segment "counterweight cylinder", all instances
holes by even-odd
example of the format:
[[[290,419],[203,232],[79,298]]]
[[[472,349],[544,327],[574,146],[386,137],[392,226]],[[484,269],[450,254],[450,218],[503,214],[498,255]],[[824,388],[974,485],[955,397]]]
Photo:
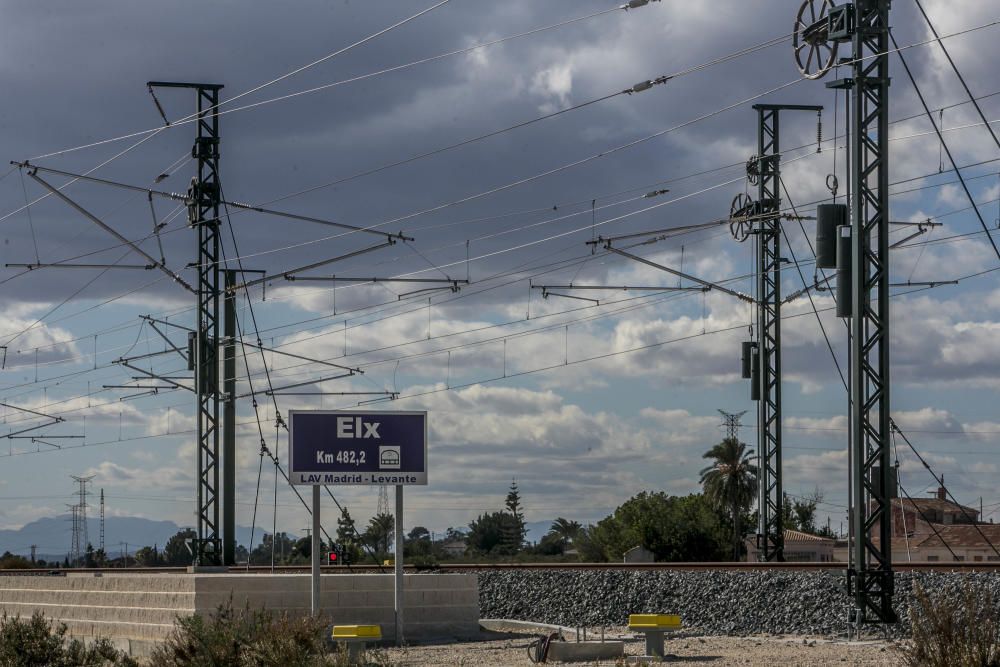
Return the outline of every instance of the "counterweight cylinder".
[[[755,354],[756,348],[756,343],[752,341],[747,341],[742,343],[742,355],[741,359],[742,367],[742,379],[750,379],[752,376],[752,360]]]
[[[837,260],[836,264],[837,272],[836,298],[837,296],[836,313],[838,317],[847,318],[852,316],[853,301],[852,294],[852,231],[850,225],[842,225],[837,228]]]
[[[837,268],[837,231],[839,227],[847,224],[847,206],[843,204],[822,204],[817,207],[816,230],[815,240],[816,246],[816,267],[822,269],[832,269]]]

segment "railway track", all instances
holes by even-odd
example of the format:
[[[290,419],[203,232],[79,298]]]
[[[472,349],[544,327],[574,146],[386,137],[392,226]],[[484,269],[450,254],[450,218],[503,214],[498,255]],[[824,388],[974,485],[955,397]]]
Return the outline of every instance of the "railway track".
[[[841,562],[815,563],[811,562],[793,563],[694,562],[689,563],[451,563],[432,566],[404,565],[405,572],[468,572],[498,570],[646,570],[669,571],[754,571],[758,570],[791,571],[821,570],[826,571],[846,571],[846,564]],[[0,570],[0,576],[23,575],[48,576],[89,573],[98,574],[185,574],[189,570],[185,567],[131,567],[127,568],[92,568]],[[904,562],[893,564],[894,571],[933,571],[956,572],[1000,571],[1000,563],[974,562],[926,563]],[[232,574],[308,574],[311,568],[308,564],[276,566],[234,566],[227,571]],[[321,566],[323,574],[380,573],[392,573],[392,567],[367,564],[346,566]]]

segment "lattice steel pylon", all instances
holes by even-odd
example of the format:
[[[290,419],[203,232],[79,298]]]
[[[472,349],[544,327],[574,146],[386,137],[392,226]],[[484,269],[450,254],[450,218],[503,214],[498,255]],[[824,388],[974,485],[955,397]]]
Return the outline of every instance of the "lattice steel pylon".
[[[103,555],[105,548],[105,500],[103,487],[100,490],[100,533],[99,548]]]
[[[195,89],[197,101],[197,135],[191,154],[197,163],[197,173],[188,191],[188,217],[190,226],[196,229],[198,237],[197,280],[197,321],[192,350],[197,406],[197,535],[192,544],[195,565],[219,565],[222,561],[222,541],[220,531],[220,500],[219,496],[220,468],[219,315],[221,295],[220,274],[220,224],[221,188],[219,177],[219,123],[218,112],[221,84],[169,82],[148,82],[150,89],[158,87]]]
[[[784,539],[782,519],[783,488],[782,473],[782,399],[781,332],[781,221],[780,120],[782,111],[801,111],[822,112],[822,106],[762,104],[753,107],[758,113],[758,149],[755,172],[758,194],[755,212],[759,217],[755,230],[758,246],[757,347],[759,373],[758,430],[758,444],[761,462],[758,470],[759,516],[757,540],[758,558],[763,561],[784,561]]]
[[[71,475],[71,477],[78,485],[77,496],[78,494],[78,501],[76,508],[74,523],[74,546],[77,558],[82,557],[86,550],[89,544],[89,539],[86,510],[88,506],[87,499],[87,486],[95,476],[77,476]]]
[[[853,39],[852,162],[852,255],[853,295],[851,333],[851,444],[852,448],[854,568],[848,571],[848,591],[854,595],[858,622],[894,623],[898,620],[892,605],[894,578],[891,556],[891,468],[889,326],[889,126],[889,13],[891,0],[861,0],[856,3]],[[872,531],[878,525],[878,544],[873,540]]]
[[[741,427],[741,418],[748,411],[742,411],[738,413],[731,413],[718,409],[718,411],[723,417],[724,421],[722,425],[726,430],[726,439],[739,440],[739,431]]]
[[[389,514],[388,487],[385,485],[380,485],[377,505],[376,516],[379,516]]]
[[[71,513],[70,522],[71,520],[71,544],[67,558],[71,564],[76,564],[81,558],[78,507],[74,503],[73,505],[67,505]]]
[[[807,25],[799,18],[795,42],[809,47],[809,63],[814,53],[834,50],[837,42],[852,42],[851,77],[828,83],[826,87],[851,90],[851,242],[851,337],[850,410],[852,563],[848,570],[848,591],[855,601],[854,622],[895,623],[898,619],[892,605],[894,582],[891,552],[891,466],[889,330],[889,161],[888,138],[889,112],[889,17],[891,0],[862,0],[835,8],[829,0],[822,0],[826,15]],[[813,0],[806,0],[798,16],[803,17],[807,8],[815,9]],[[816,77],[830,70],[831,58]]]

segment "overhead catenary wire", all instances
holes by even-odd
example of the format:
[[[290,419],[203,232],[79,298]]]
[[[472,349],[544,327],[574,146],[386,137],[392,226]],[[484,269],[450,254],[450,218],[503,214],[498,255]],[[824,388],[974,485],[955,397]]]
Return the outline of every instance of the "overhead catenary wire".
[[[795,216],[798,217],[802,217],[800,216]],[[960,208],[960,210],[961,210],[961,209]]]
[[[249,384],[251,398],[260,436],[260,449],[261,462],[264,454],[268,453],[274,461],[276,473],[280,470],[288,483],[293,489],[311,516],[313,510],[309,508],[305,501],[281,468],[278,456],[268,452],[257,407],[256,395],[254,391],[249,364],[246,353],[246,348],[243,335],[239,325],[239,320],[237,316],[236,321],[237,336],[242,347],[244,363],[246,367],[247,375],[245,379]],[[263,367],[268,388],[266,395],[270,395],[275,412],[275,448],[278,443],[278,429],[283,425],[287,431],[287,426],[281,416],[274,387],[271,381],[271,377],[266,360],[255,313],[253,309],[252,298],[248,290],[244,290],[246,294],[246,300],[251,317],[251,321],[257,340],[257,348],[260,352]],[[224,205],[227,224],[234,247],[234,251],[237,255],[237,261],[241,275],[246,275],[242,262],[238,257],[239,253],[237,240],[229,211],[228,205]],[[328,487],[324,485],[328,493],[338,507],[343,511],[343,509]],[[382,567],[378,561],[373,551],[372,556],[381,571]],[[275,487],[275,515],[277,510],[277,491]],[[329,534],[323,529],[328,541],[332,542]],[[220,184],[220,193],[224,201],[224,193]],[[221,246],[224,252],[224,246]]]
[[[36,156],[30,159],[35,160],[59,156],[85,149],[99,146],[145,135],[144,141],[166,129],[197,120],[200,114],[215,111],[227,105],[328,61],[409,23],[451,2],[451,0],[440,0],[439,2],[391,25],[284,74],[264,82],[212,106],[174,121],[169,125],[131,133],[112,138],[60,150]]]
[[[938,40],[938,44],[952,68],[957,77],[979,116],[989,132],[998,149],[1000,149],[1000,139],[987,120],[985,115],[975,96],[974,96],[965,79],[952,57],[943,41]],[[925,10],[920,0],[915,0],[915,4],[931,32],[935,38],[939,37],[938,33],[929,16]]]
[[[659,76],[618,91],[613,92],[524,121],[425,152],[334,180],[313,186],[266,201],[261,205],[267,205],[338,185],[462,147],[547,120],[621,96],[643,92],[651,88],[730,60],[773,46],[789,39],[789,35],[783,37],[775,38],[741,50],[674,73]]]
[[[708,170],[689,175],[676,178],[666,181],[661,181],[660,183],[654,184],[633,190],[625,191],[626,192],[641,190],[649,187],[653,187],[660,184],[666,184],[674,182],[695,176],[701,175],[715,171],[731,167],[742,166],[742,162],[729,165]],[[993,160],[988,160],[979,162],[972,165],[967,165],[963,168],[998,161],[995,159]],[[101,182],[113,185],[125,185],[103,179],[92,179]],[[920,116],[918,115],[905,117],[891,122],[893,123],[900,122],[914,118]],[[909,138],[915,136],[924,136],[929,133],[921,133],[917,135],[909,135],[909,137],[899,137],[893,139],[902,139]],[[6,279],[0,283],[1,284],[21,275],[23,275],[28,272],[26,270],[24,273],[16,275]],[[996,93],[991,93],[987,95],[982,96],[977,99],[984,99],[995,95],[1000,94],[1000,92]],[[922,176],[909,179],[905,179],[902,181],[897,181],[896,184],[904,182],[911,180],[915,180],[919,178],[925,178],[925,176]],[[963,102],[950,105],[942,108],[950,108],[964,104],[969,102]],[[965,127],[972,127],[970,126],[960,126],[962,127],[950,128],[944,131],[950,131],[958,129],[962,129]],[[265,212],[272,213],[276,213],[284,215],[292,215],[279,212],[267,211]],[[76,258],[84,257],[94,253],[88,253],[84,255],[78,255]],[[131,188],[145,192],[147,188]],[[530,212],[534,212],[546,209],[536,209],[532,211],[523,211],[526,213]],[[182,209],[180,206],[175,210],[175,213]],[[448,226],[452,224],[460,224],[458,223],[449,223],[449,225],[442,225],[444,226]],[[248,204],[242,206],[249,208]],[[437,227],[430,227],[427,229],[433,229]],[[483,218],[485,221],[491,218]],[[183,197],[180,195],[176,195],[176,197]],[[792,151],[797,150],[796,148],[793,148]],[[69,259],[61,261],[70,261]],[[181,159],[185,159],[183,155]],[[58,173],[58,170],[52,170],[55,171]],[[69,175],[74,176],[76,175],[66,174]],[[553,208],[558,208],[558,204],[557,206]],[[620,192],[615,194],[621,194]],[[787,153],[788,151],[784,151]],[[175,161],[175,165],[177,164]]]
[[[918,451],[909,439],[894,421],[890,420],[890,430],[901,437],[926,470],[957,506],[967,521],[974,526],[981,538],[984,539],[997,556],[1000,557],[1000,551],[992,541],[985,534],[974,519],[969,514],[964,506],[958,502],[949,489],[945,486],[942,478],[935,474],[926,460]]]
[[[988,23],[942,36],[908,45],[901,48],[897,48],[896,51],[900,51],[928,44],[934,42],[940,42],[945,39],[963,35],[1000,24],[1000,20]],[[88,175],[124,155],[154,136],[164,129],[164,126],[152,131],[154,133],[145,137],[138,142],[100,164],[92,169],[87,171],[84,175]],[[2,222],[11,216],[23,210],[26,207],[21,207],[2,216],[0,216],[0,222]],[[113,140],[108,140],[95,144],[90,144],[65,151],[66,153],[70,150],[77,150],[102,143],[106,143]],[[225,101],[220,106],[228,103],[244,95],[254,91],[252,90]],[[32,205],[46,198],[51,195],[46,194],[27,205],[26,206]],[[54,154],[50,153],[42,156],[37,156],[30,159],[41,159],[44,157],[49,157],[56,154],[62,154],[58,152]],[[133,133],[120,138],[130,138],[139,135],[143,133]],[[71,181],[59,187],[60,189],[64,188],[76,181]],[[290,75],[286,75],[270,82],[272,83],[287,77]],[[189,118],[197,116],[196,114],[189,117]],[[450,0],[444,0],[445,3]],[[271,84],[263,84],[262,86]],[[850,64],[848,63],[840,63],[843,64]]]
[[[993,237],[989,227],[986,223],[960,171],[949,147],[944,139],[920,88],[902,52],[898,50],[897,42],[891,30],[888,33],[893,45],[897,48],[896,54],[900,60],[925,112],[937,135],[941,145],[961,184],[962,188],[972,207],[998,259],[1000,259],[1000,251]],[[989,127],[989,123],[985,124]]]
[[[659,341],[634,347],[570,361],[568,365],[575,365],[632,353],[681,342],[698,337],[738,331],[746,328],[747,323],[743,322],[732,326],[728,326],[667,340]],[[538,373],[565,367],[566,365],[561,362],[553,366],[527,370],[513,374],[508,373],[506,377],[485,378],[465,384],[406,395],[401,392],[396,401],[452,390],[457,390],[480,383],[484,384],[499,380]],[[995,268],[966,275],[958,279],[962,281],[978,277],[993,272],[1000,271],[1000,266]],[[114,444],[124,440],[118,439],[64,448],[64,450],[75,448]],[[186,431],[177,431],[173,433],[134,437],[129,440],[142,440],[170,435],[181,435]],[[45,453],[53,450],[40,450],[35,452],[28,451],[2,455],[0,457],[17,456]],[[782,320],[787,320],[814,315],[811,311],[789,315],[782,315]],[[924,291],[928,288],[917,288],[891,296],[895,297]],[[396,359],[387,359],[382,361],[368,362],[368,367],[382,363],[395,363]],[[832,311],[834,307],[819,309],[819,312]]]
[[[435,9],[446,4],[452,0],[442,0],[436,4],[403,20],[297,69],[266,82],[226,100],[220,104],[190,115],[180,120],[185,121],[196,119],[203,113],[215,110],[219,107],[263,89],[331,59],[412,21]],[[59,155],[130,138],[141,137],[138,141],[83,173],[89,175],[127,154],[160,134],[174,124],[134,133],[113,139],[100,141],[34,157],[35,160]],[[53,193],[47,193],[22,207],[1,216],[0,223],[17,213],[49,197]],[[72,180],[57,188],[61,190],[76,182]]]
[[[843,370],[841,369],[840,362],[835,352],[818,311],[812,297],[811,292],[807,292],[809,298],[812,311],[818,323],[827,346],[838,372],[845,389],[849,395],[850,391]],[[890,433],[899,433],[901,437],[903,437],[914,453],[936,480],[939,479],[934,474],[930,467],[909,441],[899,428],[895,421],[890,417],[889,419]],[[983,534],[981,529],[977,529],[982,537],[986,540],[990,547],[1000,556],[1000,551],[998,551],[995,545]],[[790,195],[783,181],[781,181],[781,187],[794,211],[794,204],[791,200]],[[804,286],[807,286],[807,282],[801,272],[799,274]],[[952,550],[947,544],[942,537],[938,536],[950,552]],[[793,262],[794,260],[794,251],[790,242],[789,241],[788,246],[793,255]],[[953,167],[957,170],[957,166],[952,162]],[[813,244],[809,243],[811,251]],[[815,258],[815,252],[813,249],[813,254]],[[936,528],[934,530],[936,535],[937,533]],[[847,323],[845,319],[845,327]],[[807,241],[808,243],[808,237],[806,236]],[[796,262],[796,266],[798,266],[797,261]],[[964,512],[964,507],[962,511]]]
[[[73,342],[80,339],[84,338],[88,338],[93,335],[104,333],[107,331],[112,331],[115,329],[106,329],[96,332],[91,332],[80,338],[75,339],[71,339],[66,342]],[[122,326],[130,327],[135,325],[124,325]],[[114,246],[111,248],[117,247],[121,247],[119,246]],[[910,245],[916,245],[915,243]],[[74,257],[69,259],[75,259]],[[914,180],[912,179],[906,179],[909,180]],[[927,186],[930,187],[935,187],[933,186]],[[961,210],[966,210],[964,209],[958,209]],[[937,217],[942,217],[941,215]],[[46,346],[42,346],[43,348]],[[69,260],[64,261],[70,261]]]
[[[697,123],[791,86],[808,79],[800,77],[742,101],[709,113],[677,126],[666,129],[602,152],[517,181],[466,197],[369,226],[367,228],[372,229],[405,221],[424,214],[435,212],[484,197],[540,179],[590,162],[600,158],[635,146],[692,124]],[[991,27],[1000,25],[999,20],[932,39],[926,40],[890,50],[889,53],[898,52]],[[851,61],[844,61],[842,65],[851,64]],[[866,58],[876,57],[881,54],[874,54]],[[280,251],[288,247],[274,250]],[[281,198],[287,199],[288,195]]]

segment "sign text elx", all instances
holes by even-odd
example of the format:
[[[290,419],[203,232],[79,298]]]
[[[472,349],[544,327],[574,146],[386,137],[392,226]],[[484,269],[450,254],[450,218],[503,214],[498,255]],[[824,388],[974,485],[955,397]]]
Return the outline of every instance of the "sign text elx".
[[[290,477],[293,484],[312,485],[427,485],[427,416],[425,412],[372,411],[294,411],[289,412],[289,445]]]

